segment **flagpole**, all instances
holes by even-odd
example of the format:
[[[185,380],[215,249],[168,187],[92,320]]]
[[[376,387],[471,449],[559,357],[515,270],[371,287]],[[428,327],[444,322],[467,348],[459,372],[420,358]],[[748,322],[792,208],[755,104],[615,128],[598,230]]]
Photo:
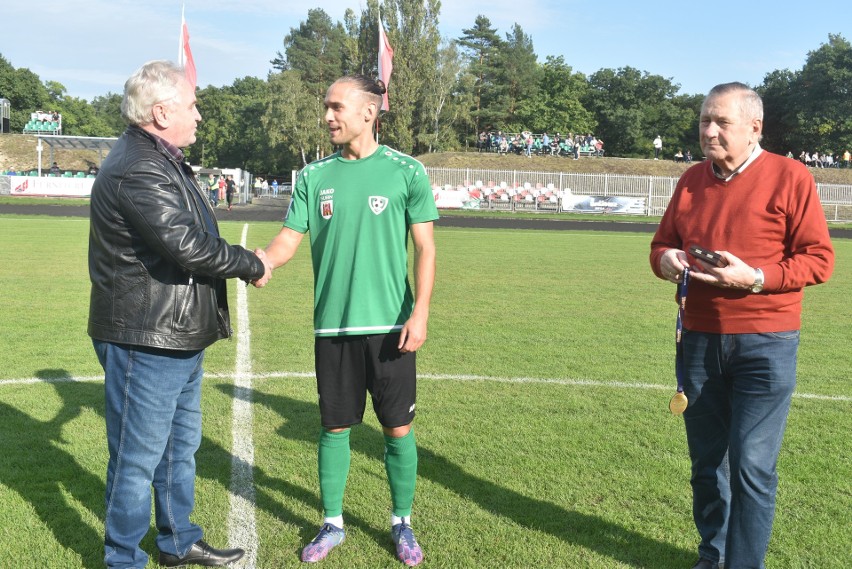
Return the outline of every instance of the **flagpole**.
[[[183,29],[185,21],[185,4],[182,4],[181,21],[179,32],[179,49],[177,62],[179,66],[183,66],[184,62],[183,33]]]
[[[379,109],[376,113],[376,144],[380,143],[379,142],[379,124],[381,120],[382,108],[379,104]],[[379,16],[379,28],[383,27],[382,26],[382,8],[381,4],[376,4],[376,12]],[[377,60],[381,60],[382,38],[382,33],[383,32],[379,31],[379,56]],[[381,77],[381,69],[377,69]],[[376,62],[378,65],[378,61]]]

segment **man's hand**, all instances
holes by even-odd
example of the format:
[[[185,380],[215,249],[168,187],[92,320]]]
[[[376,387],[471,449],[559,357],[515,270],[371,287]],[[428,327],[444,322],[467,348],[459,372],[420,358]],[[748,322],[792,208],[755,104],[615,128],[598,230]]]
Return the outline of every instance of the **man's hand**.
[[[400,333],[398,348],[401,353],[414,352],[422,346],[426,340],[427,336],[427,318],[413,314],[404,325]]]
[[[683,250],[672,248],[665,251],[660,260],[660,272],[666,280],[675,283],[681,282],[683,270],[689,267],[687,256]]]
[[[258,248],[253,251],[259,259],[263,262],[265,269],[264,275],[251,283],[257,288],[262,288],[268,283],[272,276],[273,267],[267,256],[265,250]]]
[[[717,251],[728,264],[723,267],[716,267],[698,259],[696,264],[691,269],[690,278],[699,281],[721,288],[748,289],[755,283],[755,269],[734,255],[726,251]]]

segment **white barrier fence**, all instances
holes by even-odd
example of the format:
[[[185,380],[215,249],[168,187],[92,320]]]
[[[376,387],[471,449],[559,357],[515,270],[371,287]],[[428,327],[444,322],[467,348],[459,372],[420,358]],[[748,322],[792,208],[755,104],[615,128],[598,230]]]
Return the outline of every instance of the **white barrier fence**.
[[[538,201],[487,199],[487,196],[504,191],[512,197],[519,192],[545,193],[551,192],[562,196],[567,189],[576,196],[608,196],[643,199],[645,207],[644,214],[650,216],[662,216],[676,186],[677,178],[665,177],[575,173],[469,169],[427,168],[432,186],[449,189],[476,189],[485,197],[480,201],[479,209],[533,210],[538,211],[564,211],[548,200]],[[852,185],[826,184],[817,184],[818,193],[827,217],[830,221],[852,221]],[[566,207],[565,211],[575,211]]]

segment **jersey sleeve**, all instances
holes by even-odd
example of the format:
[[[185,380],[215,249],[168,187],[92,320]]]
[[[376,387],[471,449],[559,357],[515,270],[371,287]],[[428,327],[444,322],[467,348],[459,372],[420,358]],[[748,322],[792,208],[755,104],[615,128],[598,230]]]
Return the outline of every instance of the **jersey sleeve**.
[[[284,222],[284,226],[300,233],[306,233],[309,229],[309,220],[308,187],[304,173],[300,173],[295,187],[291,196],[290,202]]]
[[[407,208],[406,213],[406,220],[409,225],[437,220],[439,217],[434,197],[430,183],[424,167],[419,163],[409,182],[409,191]]]

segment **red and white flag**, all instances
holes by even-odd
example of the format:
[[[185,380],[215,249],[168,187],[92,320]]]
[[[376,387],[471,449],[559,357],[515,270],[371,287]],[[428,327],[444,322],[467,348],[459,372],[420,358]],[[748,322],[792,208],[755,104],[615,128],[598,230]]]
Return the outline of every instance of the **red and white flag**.
[[[197,76],[196,69],[189,43],[189,34],[187,25],[184,16],[183,7],[182,10],[182,19],[179,50],[178,63],[184,70],[187,81],[192,85],[195,90],[197,83]]]
[[[389,108],[387,89],[389,86],[390,78],[393,67],[392,61],[393,55],[393,50],[389,43],[379,15],[379,36],[378,59],[378,69],[379,77],[384,83],[386,90],[383,99],[381,110],[387,111]]]

